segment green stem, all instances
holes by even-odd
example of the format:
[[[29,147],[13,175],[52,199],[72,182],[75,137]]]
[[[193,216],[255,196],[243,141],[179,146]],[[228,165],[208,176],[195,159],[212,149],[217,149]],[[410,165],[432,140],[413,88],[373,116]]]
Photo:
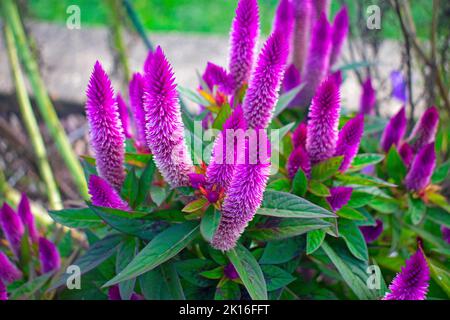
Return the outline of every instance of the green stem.
[[[148,50],[153,51],[154,51],[154,48],[151,42],[148,38],[144,27],[141,21],[132,4],[129,0],[123,0],[123,4],[132,23],[134,27],[145,44]]]
[[[20,18],[17,7],[12,0],[1,0],[4,21],[10,26],[14,36],[20,59],[25,69],[36,99],[37,105],[49,131],[78,188],[80,193],[85,199],[89,199],[86,183],[81,165],[76,156],[72,148],[65,132],[58,118],[57,114],[49,96],[42,78],[39,71],[37,63],[30,50],[24,30]]]
[[[59,210],[63,208],[61,198],[48,159],[43,139],[39,130],[38,124],[35,118],[32,108],[25,85],[23,75],[21,71],[16,48],[14,42],[14,38],[8,24],[4,25],[4,32],[7,50],[10,63],[14,79],[19,107],[26,128],[28,132],[29,137],[37,158],[37,163],[42,179],[46,185],[50,208],[55,210]]]

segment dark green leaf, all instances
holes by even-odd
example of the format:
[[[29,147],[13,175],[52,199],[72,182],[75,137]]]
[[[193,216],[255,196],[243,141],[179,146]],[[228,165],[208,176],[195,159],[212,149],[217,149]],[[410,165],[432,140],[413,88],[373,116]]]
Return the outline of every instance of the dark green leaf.
[[[289,179],[283,178],[282,179],[278,179],[273,181],[268,184],[266,190],[280,191],[283,192],[289,192],[290,188],[290,183]]]
[[[118,273],[124,269],[132,260],[138,252],[138,243],[136,238],[131,237],[127,237],[119,246],[118,251],[116,259],[116,273]],[[120,295],[122,300],[129,300],[134,291],[135,283],[135,279],[130,279],[130,280],[119,283],[119,289]]]
[[[223,277],[224,275],[224,267],[222,266],[221,266],[214,268],[214,269],[201,272],[200,275],[201,276],[208,279],[219,279]]]
[[[138,192],[139,184],[134,167],[128,172],[128,173],[122,186],[121,195],[122,199],[125,199],[132,208],[134,208],[135,202]]]
[[[307,188],[308,180],[305,174],[301,168],[299,168],[293,179],[292,184],[292,192],[296,195],[302,197],[306,194]]]
[[[261,268],[265,278],[267,286],[267,291],[272,291],[283,288],[288,285],[296,279],[291,275],[291,274],[280,268],[276,266],[272,265],[262,265]]]
[[[280,264],[285,263],[291,260],[300,254],[304,246],[300,241],[300,238],[289,238],[284,240],[278,241],[272,241],[268,242],[259,261],[260,264]]]
[[[202,219],[200,225],[200,231],[203,237],[206,241],[211,242],[214,234],[219,224],[220,220],[220,212],[219,212],[212,206],[211,206],[206,210],[205,214]]]
[[[448,160],[437,167],[433,174],[431,179],[433,184],[438,184],[442,182],[447,178],[448,178],[448,174],[450,167],[450,160]]]
[[[46,284],[53,274],[53,272],[50,272],[39,276],[28,282],[27,282],[16,289],[10,293],[9,298],[11,300],[28,300],[33,297],[34,294],[39,290]]]
[[[363,192],[356,191],[352,191],[351,197],[347,205],[348,206],[352,208],[360,208],[364,206],[371,201],[374,197],[374,195]]]
[[[230,280],[226,279],[226,280],[220,282],[217,287],[215,293],[214,300],[239,300],[241,296],[241,294],[240,289],[238,284]]]
[[[342,156],[336,156],[338,157],[333,157],[328,159],[313,166],[311,172],[311,177],[312,179],[322,181],[327,179],[334,175],[338,170],[342,162],[344,157]]]
[[[136,203],[137,205],[141,205],[145,200],[149,192],[153,179],[156,167],[153,161],[149,161],[144,171],[139,179],[139,183],[138,194],[136,198]]]
[[[427,208],[427,213],[426,217],[430,220],[440,225],[444,225],[448,228],[450,228],[450,214],[444,210],[440,208]]]
[[[357,258],[363,261],[368,261],[368,252],[365,240],[359,228],[353,221],[345,219],[338,219],[339,230],[340,236],[344,239],[351,253]]]
[[[352,220],[366,220],[366,218],[362,213],[357,210],[347,206],[345,206],[335,213],[340,217]]]
[[[325,185],[315,180],[311,180],[309,184],[309,186],[308,190],[313,194],[320,197],[326,197],[330,196],[330,192],[329,188]]]
[[[160,266],[161,274],[163,278],[172,297],[172,300],[185,300],[185,297],[183,289],[176,269],[174,263],[170,262],[166,262]]]
[[[314,230],[307,233],[307,244],[306,251],[308,255],[311,254],[317,250],[322,244],[325,238],[326,234],[324,230],[318,229],[320,230]]]
[[[407,169],[400,155],[399,154],[395,145],[393,145],[390,149],[388,154],[387,157],[387,168],[389,175],[397,184],[401,184],[405,178]]]
[[[203,287],[207,287],[213,284],[214,282],[205,277],[204,274],[210,272],[210,269],[217,265],[211,260],[199,259],[189,259],[181,261],[175,263],[175,266],[180,276],[187,281],[192,284],[196,286]]]
[[[345,184],[347,185],[354,184],[364,186],[373,186],[392,187],[396,187],[396,185],[375,177],[361,174],[354,174],[350,175],[344,174],[338,174],[337,173],[336,178],[341,181]]]
[[[62,225],[72,228],[95,228],[103,225],[102,220],[89,208],[77,208],[75,209],[65,209],[57,211],[49,211],[49,214],[52,218],[56,222]]]
[[[142,293],[146,300],[168,300],[173,299],[168,289],[167,284],[162,276],[161,271],[159,267],[145,273],[139,277],[139,281]]]
[[[425,215],[426,209],[427,209],[425,203],[419,198],[413,198],[412,196],[408,196],[408,209],[407,214],[411,217],[411,221],[414,225],[418,225],[423,219]]]
[[[396,212],[400,209],[399,202],[398,200],[394,199],[389,199],[376,197],[369,202],[369,206],[379,212],[384,213],[392,213]]]
[[[376,164],[380,162],[384,159],[384,154],[379,154],[368,153],[364,154],[360,154],[356,155],[352,162],[351,166],[347,171],[347,172],[351,172],[358,171],[370,165],[372,165]]]

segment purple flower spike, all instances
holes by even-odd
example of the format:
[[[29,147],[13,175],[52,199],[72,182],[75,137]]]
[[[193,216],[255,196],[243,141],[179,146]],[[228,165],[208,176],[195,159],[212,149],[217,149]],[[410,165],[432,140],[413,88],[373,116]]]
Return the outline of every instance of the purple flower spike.
[[[116,190],[110,186],[108,182],[100,177],[95,175],[90,175],[89,180],[88,187],[91,198],[92,204],[96,206],[111,208],[125,211],[129,211],[131,210],[126,202],[122,200],[120,196]]]
[[[341,70],[339,70],[337,71],[332,73],[330,76],[334,81],[337,86],[340,87],[343,81],[342,73]]]
[[[250,128],[266,128],[271,120],[274,107],[278,98],[278,94],[283,76],[288,53],[288,42],[281,33],[272,33],[267,40],[258,58],[257,64],[252,74],[246,96],[244,100],[243,107],[244,115]]]
[[[300,72],[299,71],[295,66],[296,65],[292,64],[286,69],[285,73],[282,86],[284,92],[287,92],[295,88],[300,84],[301,80]]]
[[[191,186],[196,189],[199,189],[199,187],[204,186],[206,182],[206,178],[204,174],[193,173],[189,173],[188,175],[189,177]]]
[[[294,7],[291,0],[280,0],[279,4],[276,11],[275,15],[273,32],[279,32],[283,34],[290,43],[290,41],[293,31],[294,25]]]
[[[21,243],[24,232],[24,227],[18,214],[16,214],[12,208],[5,202],[2,207],[0,211],[0,226],[3,231],[3,233],[10,246],[11,249],[18,258],[20,255]]]
[[[330,67],[334,65],[337,61],[340,55],[342,47],[347,37],[348,32],[349,28],[349,21],[348,10],[345,5],[336,15],[333,23],[332,30],[332,49],[330,57],[330,64],[329,62]]]
[[[228,189],[222,206],[220,223],[216,232],[213,237],[212,246],[217,249],[224,251],[232,249],[235,245],[241,234],[252,219],[261,204],[266,185],[270,172],[270,143],[263,130],[258,130],[259,132],[257,141],[251,141],[246,144],[246,152],[240,152],[241,159],[235,169],[235,173]],[[250,151],[256,147],[255,154]]]
[[[37,243],[39,235],[38,231],[37,231],[35,223],[33,213],[32,215],[30,204],[28,199],[25,193],[22,193],[21,199],[18,205],[18,209],[17,209],[19,217],[21,218],[22,224],[26,227],[31,238],[33,242]]]
[[[149,152],[149,150],[146,142],[145,127],[144,97],[144,80],[143,76],[139,73],[135,73],[132,78],[129,85],[129,92],[131,108],[134,120],[136,132],[136,137],[137,147],[144,152]]]
[[[131,136],[131,132],[130,128],[129,119],[128,108],[123,98],[120,94],[117,94],[116,99],[116,104],[117,102],[119,116],[121,121],[124,134],[126,138],[130,138]]]
[[[231,263],[230,263],[226,265],[224,269],[224,274],[228,279],[233,280],[238,279],[239,277],[239,275],[236,270],[233,264]]]
[[[328,78],[319,87],[315,96],[314,97],[309,110],[309,118],[307,127],[308,133],[306,143],[306,149],[309,155],[312,165],[327,159],[335,153],[336,144],[338,136],[338,126],[340,111],[340,96],[338,88],[332,78]]]
[[[294,178],[299,168],[301,168],[308,178],[310,176],[311,166],[309,157],[306,151],[305,150],[303,145],[300,145],[296,147],[296,149],[290,155],[288,159],[287,166],[286,168],[288,173],[288,177],[292,179]]]
[[[392,292],[386,294],[383,300],[424,300],[428,291],[430,276],[430,270],[423,252],[421,248],[419,248],[416,253],[409,258],[406,262],[406,266],[402,267],[401,272],[397,274],[391,283],[388,289]]]
[[[145,74],[144,99],[144,105],[146,124],[146,137],[147,145],[152,151],[156,165],[164,178],[172,187],[187,186],[190,184],[188,173],[193,171],[192,161],[189,156],[184,139],[184,128],[181,117],[181,113],[172,68],[159,45],[154,54],[147,73]]]
[[[314,0],[313,3],[314,1],[316,12],[316,16],[319,17],[320,17],[321,14],[325,14],[326,17],[328,17],[330,10],[331,4],[331,0]]]
[[[385,128],[381,138],[381,145],[382,149],[387,153],[392,145],[399,146],[400,142],[404,135],[406,130],[407,122],[405,110],[405,107],[402,107],[394,117],[392,117]]]
[[[259,33],[259,16],[257,0],[240,0],[237,7],[235,17],[232,24],[230,39],[230,47],[229,68],[232,79],[233,79],[237,89],[241,88],[243,84],[248,81],[253,66],[256,46]]]
[[[339,186],[340,187],[336,187],[330,188],[330,192],[331,196],[327,197],[327,201],[330,205],[333,211],[337,211],[347,204],[351,197],[352,193],[352,189],[351,187],[347,187]]]
[[[438,127],[439,121],[439,114],[438,110],[434,105],[424,112],[422,116],[419,121],[414,128],[409,139],[410,144],[412,148],[415,153],[424,146],[434,141]]]
[[[441,228],[442,235],[445,242],[446,241],[449,245],[450,243],[450,228],[445,227],[447,226],[442,225]]]
[[[378,239],[381,234],[382,233],[384,228],[383,226],[383,222],[379,219],[376,220],[376,225],[374,226],[361,226],[360,229],[363,235],[365,240],[367,243],[371,243]]]
[[[57,248],[54,243],[50,241],[43,237],[39,237],[39,257],[41,264],[41,273],[47,273],[53,271],[59,270],[61,266],[60,256]]]
[[[0,251],[0,281],[2,281],[6,283],[10,283],[20,279],[23,277],[22,273],[9,259],[4,253]]]
[[[372,82],[370,77],[368,77],[364,82],[362,86],[362,92],[360,102],[360,113],[367,115],[373,115],[374,113],[374,109],[376,101],[376,93],[372,85]]]
[[[86,112],[90,128],[90,136],[91,144],[95,153],[97,169],[100,176],[107,180],[112,186],[119,191],[125,178],[124,167],[124,135],[119,116],[117,105],[115,102],[112,86],[109,78],[99,62],[97,60],[88,85],[87,94]]]
[[[146,58],[144,62],[143,68],[144,72],[148,72],[149,68],[150,65],[153,58],[153,54],[154,55],[152,51],[149,51]]]
[[[4,301],[8,300],[7,290],[5,285],[0,279],[0,301]]]
[[[408,98],[408,94],[406,82],[401,72],[399,71],[392,71],[390,75],[390,78],[392,86],[392,96],[400,101],[405,104]]]
[[[313,28],[312,33],[307,60],[302,73],[302,83],[306,83],[304,87],[299,93],[297,97],[299,106],[308,106],[318,87],[328,73],[330,56],[332,47],[331,41],[332,29],[325,15],[323,13],[318,21],[317,20]]]
[[[228,95],[233,93],[234,87],[234,81],[224,68],[213,63],[209,62],[208,63],[203,76],[203,80],[205,81],[211,91],[215,85],[217,85],[220,92]]]
[[[303,122],[299,124],[299,125],[294,131],[292,137],[292,141],[294,148],[297,148],[299,146],[301,146],[306,147],[307,131],[307,124],[304,122]]]
[[[354,118],[348,121],[342,128],[339,133],[336,149],[335,156],[344,156],[344,158],[339,169],[342,172],[344,172],[350,167],[351,163],[358,152],[360,143],[364,130],[364,116],[360,114]]]
[[[307,56],[307,50],[309,46],[309,38],[311,27],[311,21],[314,8],[311,0],[294,0],[295,19],[295,23],[293,39],[293,60],[294,64],[299,71],[302,72]]]
[[[411,147],[408,143],[404,142],[398,151],[406,167],[409,167],[414,157],[414,153]]]
[[[415,191],[420,191],[427,187],[431,180],[432,175],[436,164],[436,156],[434,143],[430,143],[422,148],[415,157],[412,163],[409,171],[405,178],[405,184],[408,190]]]

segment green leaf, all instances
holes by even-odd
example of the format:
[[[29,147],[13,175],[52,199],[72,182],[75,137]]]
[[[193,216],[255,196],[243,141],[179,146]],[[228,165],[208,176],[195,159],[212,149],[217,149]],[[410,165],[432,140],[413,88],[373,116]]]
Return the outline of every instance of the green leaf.
[[[364,186],[371,186],[392,187],[397,187],[397,185],[390,183],[378,178],[371,176],[360,174],[354,174],[350,175],[344,174],[336,174],[335,177],[342,182],[347,185],[354,184]]]
[[[309,184],[309,186],[308,190],[313,194],[320,197],[326,197],[330,196],[330,192],[329,188],[325,185],[315,180],[311,180]]]
[[[436,169],[433,174],[431,179],[433,184],[438,184],[442,182],[448,177],[448,173],[450,168],[450,160],[447,160],[447,161],[443,163],[438,167]]]
[[[162,276],[167,285],[168,290],[171,295],[173,300],[185,300],[185,296],[177,271],[174,264],[170,262],[166,262],[160,266]]]
[[[394,183],[400,184],[402,183],[406,175],[407,171],[407,169],[400,155],[399,154],[395,145],[392,145],[392,146],[389,151],[387,157],[387,168],[389,175],[396,182]]]
[[[257,212],[257,214],[269,216],[289,218],[312,218],[335,217],[335,214],[304,199],[289,193],[274,191],[265,191],[261,208]]]
[[[345,219],[339,219],[338,222],[340,235],[344,240],[351,253],[357,258],[363,261],[368,261],[368,252],[366,243],[364,238],[359,228],[353,221]]]
[[[161,272],[159,267],[145,273],[139,277],[139,281],[142,293],[146,300],[168,300],[173,299],[168,289],[167,284],[164,279]]]
[[[348,172],[352,172],[359,171],[364,168],[368,166],[376,164],[380,162],[384,159],[384,155],[382,154],[367,153],[363,154],[357,154],[353,160],[351,164],[351,167],[346,171]]]
[[[268,242],[259,261],[260,264],[280,264],[285,263],[291,260],[300,254],[303,249],[304,245],[302,245],[300,238],[289,238],[284,240],[278,241],[272,241]]]
[[[220,110],[215,119],[212,126],[214,128],[212,129],[222,130],[223,125],[225,122],[230,116],[232,112],[229,104],[225,104],[221,106]]]
[[[199,273],[199,275],[208,279],[219,279],[223,277],[224,273],[224,268],[222,265],[211,270],[204,271]]]
[[[110,286],[118,283],[122,281],[129,280],[155,268],[176,255],[188,245],[193,239],[199,235],[199,227],[197,223],[193,221],[189,221],[182,224],[175,225],[165,230],[152,239],[147,245],[132,261],[123,271],[118,274],[111,280],[107,282],[104,286]]]
[[[281,94],[276,105],[274,109],[273,118],[275,118],[290,104],[300,91],[303,88],[304,84],[300,84],[300,85],[283,94]]]
[[[348,203],[347,204],[348,207],[355,208],[360,208],[368,204],[374,197],[374,195],[366,193],[366,192],[353,191],[351,195],[351,197]]]
[[[191,213],[195,212],[203,208],[208,202],[208,200],[204,198],[200,198],[195,200],[194,200],[186,205],[182,210],[182,212]]]
[[[438,263],[430,259],[428,259],[429,264],[432,278],[433,278],[438,285],[445,291],[448,297],[450,297],[450,272],[447,271],[446,268],[442,267],[439,266]]]
[[[414,225],[418,225],[423,219],[425,215],[427,209],[425,203],[419,198],[413,198],[410,194],[408,197],[408,209],[407,213],[410,217],[413,224]]]
[[[362,68],[370,67],[371,66],[375,64],[372,62],[364,61],[360,61],[358,62],[354,62],[342,65],[338,67],[335,71],[339,70],[342,71],[350,71]]]
[[[168,194],[168,193],[165,187],[163,187],[155,185],[152,184],[150,187],[150,193],[152,201],[158,206],[159,206],[163,203],[166,198]]]
[[[138,243],[136,238],[129,237],[124,240],[119,246],[117,254],[116,263],[116,273],[118,273],[124,269],[132,260],[138,252]],[[122,300],[130,300],[131,296],[134,291],[135,283],[136,279],[130,279],[130,280],[119,283],[119,289],[120,295]]]
[[[398,200],[396,199],[389,199],[377,197],[373,199],[368,203],[370,207],[379,212],[389,214],[387,213],[392,213],[396,212],[400,210],[400,205]]]
[[[204,287],[208,287],[210,286],[215,282],[210,280],[211,278],[204,277],[204,273],[208,274],[211,268],[217,265],[213,261],[204,259],[190,259],[181,261],[175,263],[175,266],[179,275],[184,279],[190,283],[195,286]]]
[[[283,179],[278,179],[273,181],[268,184],[266,190],[271,190],[285,192],[289,192],[290,188],[290,180],[286,178],[281,178]]]
[[[315,180],[322,181],[323,181],[329,178],[335,174],[338,170],[344,158],[343,156],[336,156],[338,157],[333,157],[328,159],[313,166],[311,172],[311,178]]]
[[[151,154],[137,153],[127,153],[129,152],[125,153],[125,159],[126,163],[131,164],[134,166],[141,167],[139,168],[144,168],[147,164],[152,159],[152,155]]]
[[[121,195],[122,199],[125,199],[132,208],[134,208],[136,197],[138,193],[139,184],[134,167],[128,172],[128,173],[122,186]]]
[[[9,300],[28,300],[32,298],[35,293],[39,290],[46,284],[53,274],[53,272],[50,272],[39,276],[28,282],[27,282],[11,292],[9,295]]]
[[[213,206],[211,206],[206,210],[205,214],[202,219],[200,225],[200,231],[203,237],[206,241],[211,242],[214,234],[219,224],[220,220],[220,212],[216,210]]]
[[[444,210],[443,209],[434,207],[435,208],[427,208],[427,211],[426,218],[440,225],[444,225],[448,228],[450,228],[450,214]]]
[[[228,279],[225,280],[218,283],[215,293],[214,300],[239,300],[241,296],[241,294],[239,286],[237,283],[232,281]]]
[[[335,213],[340,217],[352,220],[358,220],[363,221],[361,220],[366,220],[366,218],[362,213],[355,209],[351,208],[347,206],[345,206]]]
[[[74,228],[94,228],[102,226],[103,224],[102,220],[89,208],[78,208],[74,209],[65,209],[57,211],[49,210],[49,214],[54,221],[58,223],[67,227]]]
[[[188,88],[183,87],[179,85],[177,85],[177,89],[180,95],[193,102],[200,105],[207,106],[211,104],[202,96],[196,92]]]
[[[289,273],[279,267],[272,265],[262,265],[261,268],[265,278],[267,286],[267,291],[272,291],[280,289],[288,285],[296,279]]]
[[[307,233],[307,241],[306,252],[308,255],[311,254],[317,250],[322,244],[325,238],[326,234],[324,230],[318,229],[320,230],[314,230]]]
[[[156,169],[156,167],[153,161],[149,161],[140,178],[139,179],[139,183],[138,194],[136,198],[136,203],[137,205],[141,205],[145,200],[150,189],[153,179],[154,174]]]
[[[250,252],[244,247],[238,243],[236,247],[226,253],[231,262],[235,268],[239,276],[247,290],[250,296],[254,300],[268,300],[267,292],[266,284],[263,273],[258,263]]]
[[[307,188],[308,180],[304,172],[301,168],[299,168],[293,179],[292,184],[292,192],[296,195],[302,197],[306,194]]]

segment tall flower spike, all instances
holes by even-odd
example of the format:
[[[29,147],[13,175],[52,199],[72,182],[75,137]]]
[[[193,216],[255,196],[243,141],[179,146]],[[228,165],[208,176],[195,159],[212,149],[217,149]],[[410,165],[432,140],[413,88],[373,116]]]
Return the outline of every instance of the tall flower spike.
[[[222,206],[220,223],[216,232],[213,237],[212,246],[217,249],[224,251],[232,249],[249,222],[252,220],[254,215],[261,204],[263,195],[270,172],[270,144],[268,139],[263,130],[258,130],[258,141],[253,141],[246,143],[246,152],[240,152],[241,159],[235,169],[235,173],[228,189]],[[257,146],[256,154],[252,154],[250,146]]]
[[[288,173],[288,177],[292,179],[294,178],[299,168],[301,168],[308,178],[310,176],[311,166],[309,157],[303,145],[298,145],[295,149],[290,155],[287,162],[287,166],[286,168]]]
[[[122,200],[120,196],[116,190],[110,186],[108,182],[100,177],[92,174],[89,178],[88,187],[91,198],[92,204],[96,206],[105,207],[126,211],[130,211],[131,210],[126,202]]]
[[[233,21],[230,37],[230,49],[229,66],[230,74],[234,81],[237,89],[241,88],[244,83],[248,81],[253,66],[256,46],[259,33],[259,16],[257,0],[240,0],[237,7],[235,17]]]
[[[8,300],[7,290],[5,285],[0,279],[0,301],[4,301]]]
[[[115,101],[111,81],[99,62],[97,61],[92,72],[88,86],[87,93],[86,111],[90,129],[90,139],[96,158],[96,164],[99,175],[108,181],[112,186],[119,191],[125,178],[124,167],[124,135],[119,116],[117,105]]]
[[[338,88],[332,78],[328,78],[319,87],[312,101],[309,112],[309,116],[307,128],[308,132],[306,142],[306,149],[309,155],[312,165],[327,159],[335,153],[336,144],[338,136],[338,126],[340,111],[340,96]]]
[[[296,148],[299,146],[303,146],[304,148],[306,147],[307,131],[307,124],[304,122],[303,122],[298,125],[298,126],[294,131],[292,137],[292,143],[295,149]]]
[[[405,184],[408,190],[417,191],[421,191],[430,183],[431,179],[436,163],[436,156],[434,143],[430,143],[422,148],[415,157],[412,163],[409,171],[405,178]]]
[[[243,103],[243,109],[245,118],[250,128],[266,128],[270,122],[272,117],[274,107],[277,101],[280,87],[283,76],[288,53],[288,42],[281,33],[275,32],[270,35],[265,44],[258,57],[257,65],[253,71],[250,81],[248,90]]]
[[[366,242],[367,243],[371,243],[378,239],[381,234],[382,233],[384,228],[383,226],[383,222],[379,219],[376,220],[376,225],[374,226],[361,226],[360,229],[363,235]]]
[[[284,93],[285,92],[287,92],[295,88],[300,84],[301,80],[300,72],[299,71],[294,64],[292,64],[287,67],[283,80],[283,85],[282,85]]]
[[[211,91],[214,85],[217,85],[220,92],[228,95],[233,93],[234,87],[234,82],[230,75],[226,71],[225,69],[213,63],[208,62],[203,78]]]
[[[332,30],[332,48],[330,58],[330,64],[329,62],[330,67],[334,65],[337,61],[341,53],[342,47],[347,37],[348,32],[349,28],[349,21],[348,10],[345,5],[336,15],[333,23]]]
[[[22,278],[22,273],[9,259],[4,253],[0,251],[0,281],[2,281],[6,283],[9,283],[18,280]]]
[[[289,46],[291,41],[294,25],[294,9],[293,4],[291,0],[280,0],[275,15],[273,26],[273,32],[279,32],[285,36],[289,40]]]
[[[360,114],[354,118],[349,120],[342,128],[339,133],[336,148],[335,156],[344,156],[344,158],[339,169],[342,172],[344,172],[350,167],[351,163],[358,152],[360,143],[364,130],[364,116]]]
[[[330,195],[331,196],[327,197],[327,201],[330,205],[333,211],[337,211],[347,204],[351,197],[352,193],[352,188],[350,187],[339,186],[337,187],[330,188]]]
[[[406,266],[402,267],[401,272],[396,275],[389,287],[390,293],[385,294],[384,300],[425,300],[428,289],[430,277],[430,270],[423,252],[421,248],[419,248],[416,253],[409,258],[406,262]]]
[[[331,0],[314,0],[316,16],[319,17],[320,17],[321,14],[325,14],[326,17],[328,17],[330,10],[331,4]]]
[[[434,105],[425,111],[415,126],[413,130],[409,139],[408,139],[411,146],[414,152],[416,152],[424,146],[429,143],[434,142],[435,138],[438,127],[439,121],[439,114],[438,110]]]
[[[126,138],[130,138],[131,136],[131,132],[130,128],[129,119],[128,108],[123,98],[120,94],[117,94],[116,99],[116,101],[118,108],[119,117],[121,121],[124,134]]]
[[[16,257],[20,257],[21,244],[22,238],[24,234],[24,227],[18,214],[16,214],[12,208],[5,202],[2,207],[0,211],[0,226],[2,229],[4,235]]]
[[[41,265],[41,273],[47,273],[53,271],[59,270],[61,266],[60,256],[57,248],[54,243],[50,241],[43,237],[39,237],[39,257]]]
[[[381,145],[382,149],[387,153],[392,145],[398,146],[405,133],[407,124],[406,114],[405,111],[405,107],[402,107],[395,116],[391,118],[385,128],[381,138]]]
[[[294,9],[295,15],[295,23],[293,39],[293,62],[296,67],[301,74],[305,62],[306,61],[309,44],[309,38],[311,27],[311,20],[314,8],[313,7],[312,0],[293,0]]]
[[[309,105],[312,98],[315,94],[318,87],[325,77],[328,71],[331,51],[331,38],[332,30],[326,17],[323,13],[320,18],[316,22],[313,27],[307,60],[302,72],[302,83],[306,84],[297,96],[298,105],[302,107]]]
[[[365,115],[373,115],[374,113],[374,109],[376,101],[376,93],[372,85],[372,82],[370,77],[368,77],[364,82],[362,86],[362,92],[360,100],[360,113],[364,114]]]
[[[172,68],[159,45],[154,54],[147,73],[145,74],[144,99],[144,105],[146,124],[146,137],[147,145],[152,151],[156,165],[164,178],[172,187],[187,186],[190,184],[188,174],[193,171],[193,166],[186,147],[184,139],[184,131],[174,78]]]
[[[408,143],[404,142],[398,151],[406,167],[409,167],[414,157],[414,153],[411,147]]]
[[[138,148],[144,152],[148,152],[149,150],[146,142],[145,127],[145,123],[144,100],[144,81],[143,76],[139,73],[134,73],[129,85],[129,92],[131,108],[134,120],[136,133],[136,140]],[[146,68],[150,67],[147,64]]]
[[[17,209],[19,217],[21,218],[22,224],[26,227],[31,238],[33,242],[37,243],[39,235],[38,231],[37,231],[33,214],[32,215],[30,204],[28,199],[25,193],[22,193],[21,199],[18,205],[18,209]]]

